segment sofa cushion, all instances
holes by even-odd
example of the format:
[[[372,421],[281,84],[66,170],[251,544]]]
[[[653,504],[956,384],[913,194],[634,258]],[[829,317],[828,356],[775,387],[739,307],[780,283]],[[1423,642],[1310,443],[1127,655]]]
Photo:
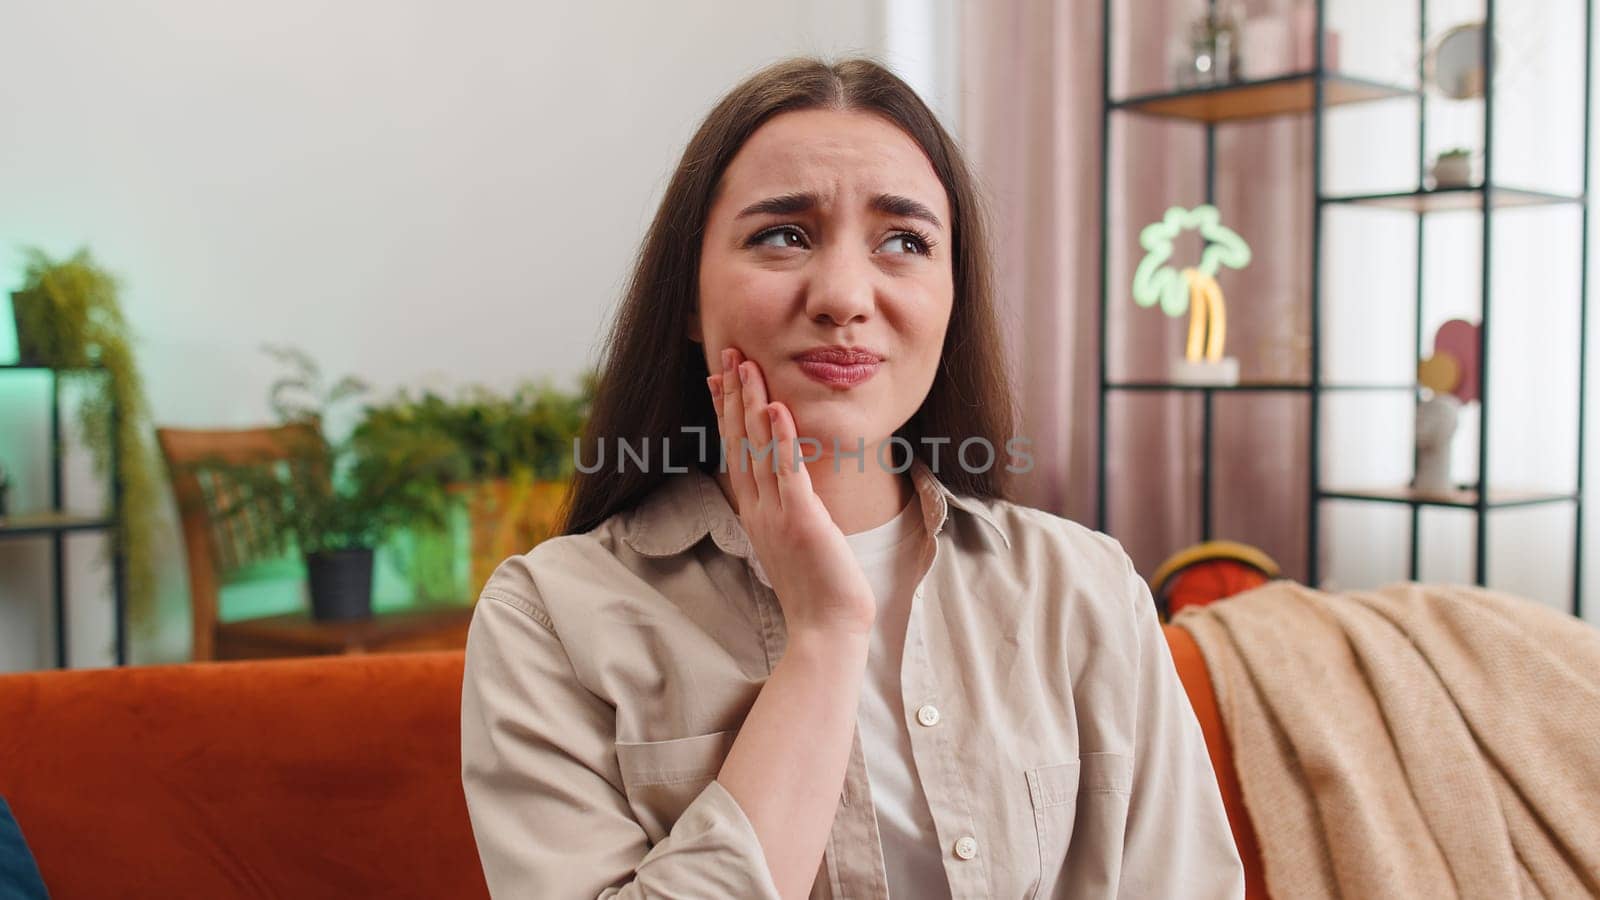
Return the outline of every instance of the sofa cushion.
[[[48,895],[42,882],[36,863],[25,841],[19,826],[4,797],[0,797],[0,898],[7,900],[47,900]]]

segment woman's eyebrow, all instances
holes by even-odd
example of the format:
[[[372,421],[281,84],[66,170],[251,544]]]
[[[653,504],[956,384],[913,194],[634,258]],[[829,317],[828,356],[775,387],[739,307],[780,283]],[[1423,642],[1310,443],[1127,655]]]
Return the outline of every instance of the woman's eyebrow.
[[[762,214],[791,215],[814,210],[819,202],[818,195],[808,192],[798,192],[773,197],[758,201],[746,207],[736,215],[736,219]],[[878,194],[871,197],[870,206],[875,210],[891,215],[920,219],[928,222],[936,228],[944,227],[937,216],[923,203],[901,195]]]

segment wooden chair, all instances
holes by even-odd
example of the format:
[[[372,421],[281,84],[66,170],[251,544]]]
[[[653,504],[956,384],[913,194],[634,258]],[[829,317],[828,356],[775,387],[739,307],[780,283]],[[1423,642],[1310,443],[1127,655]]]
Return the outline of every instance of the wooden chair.
[[[182,525],[190,584],[194,659],[198,661],[265,657],[462,648],[473,607],[451,603],[388,613],[357,621],[323,622],[312,619],[308,611],[230,622],[220,620],[220,591],[226,575],[250,564],[280,558],[284,552],[247,509],[223,518],[217,512],[237,502],[223,479],[205,470],[207,461],[233,465],[278,465],[289,458],[296,442],[320,439],[316,424],[296,424],[241,430],[155,429],[167,465]],[[325,471],[295,473],[296,477],[328,477]]]

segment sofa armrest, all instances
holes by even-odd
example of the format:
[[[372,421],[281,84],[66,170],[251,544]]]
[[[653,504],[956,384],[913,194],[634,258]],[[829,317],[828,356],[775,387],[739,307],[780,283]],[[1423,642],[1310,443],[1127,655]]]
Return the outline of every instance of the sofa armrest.
[[[1267,894],[1260,848],[1243,800],[1231,750],[1204,658],[1189,632],[1179,626],[1163,625],[1178,674],[1201,726],[1239,853],[1245,869],[1247,898],[1267,898]]]

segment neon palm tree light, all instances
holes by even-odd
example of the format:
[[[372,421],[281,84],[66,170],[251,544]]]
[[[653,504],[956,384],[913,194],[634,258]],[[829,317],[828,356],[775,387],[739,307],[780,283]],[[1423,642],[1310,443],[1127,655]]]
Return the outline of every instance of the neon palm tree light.
[[[1227,322],[1225,299],[1216,276],[1222,266],[1239,270],[1249,264],[1252,251],[1237,233],[1221,224],[1219,211],[1209,203],[1189,210],[1177,206],[1167,210],[1162,220],[1145,227],[1140,234],[1140,245],[1147,251],[1136,270],[1132,287],[1133,298],[1140,307],[1159,306],[1170,318],[1191,315],[1184,359],[1173,361],[1171,376],[1176,383],[1234,385],[1238,380],[1238,359],[1223,356]],[[1185,230],[1198,230],[1206,245],[1198,265],[1179,270],[1168,264],[1173,254],[1173,241]]]

